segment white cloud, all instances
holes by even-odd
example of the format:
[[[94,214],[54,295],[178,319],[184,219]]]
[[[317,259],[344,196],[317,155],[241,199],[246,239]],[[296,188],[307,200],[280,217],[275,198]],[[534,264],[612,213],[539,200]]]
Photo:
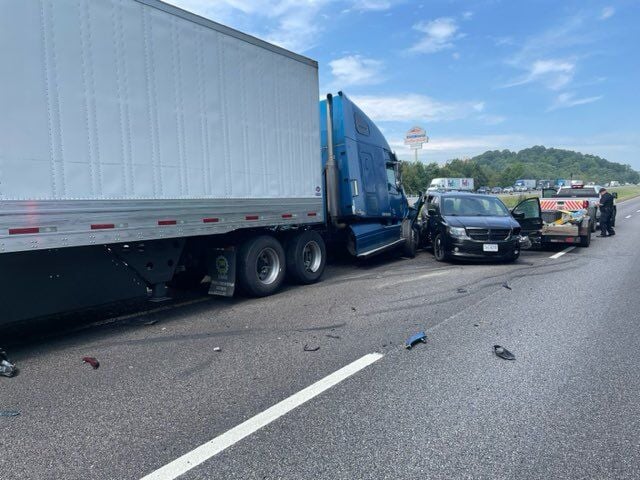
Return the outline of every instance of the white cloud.
[[[554,103],[548,110],[550,111],[564,108],[568,108],[576,106],[581,105],[592,103],[599,100],[603,98],[602,96],[593,96],[589,97],[575,98],[575,93],[560,93],[557,97]]]
[[[351,55],[330,61],[329,64],[336,83],[341,89],[345,86],[356,85],[374,84],[379,83],[383,80],[382,72],[383,62],[377,60],[365,58],[359,55]]]
[[[253,0],[249,2],[240,0],[168,0],[173,4],[216,21],[255,35],[277,45],[296,52],[304,52],[314,45],[323,29],[323,24],[319,19],[322,15],[322,10],[337,0]]]
[[[499,115],[488,114],[478,115],[477,119],[481,121],[483,124],[491,126],[498,125],[502,123],[506,120],[506,117]]]
[[[465,20],[470,20],[473,16],[473,12],[471,11],[466,11],[462,13],[462,18]]]
[[[389,0],[355,0],[353,7],[354,10],[369,11],[382,11],[390,9],[393,5],[393,2]]]
[[[428,122],[449,121],[468,117],[484,108],[484,104],[480,102],[442,102],[427,96],[418,94],[407,94],[395,96],[354,96],[353,101],[374,121],[403,122],[414,122],[418,121]]]
[[[534,82],[540,82],[552,90],[557,90],[569,84],[573,78],[576,66],[574,61],[563,59],[538,59],[526,66],[528,73],[522,77],[503,86],[506,87],[512,87]]]
[[[462,36],[458,33],[459,28],[456,21],[453,18],[443,17],[425,23],[421,22],[413,26],[414,29],[425,34],[423,38],[408,50],[413,53],[433,53],[454,47],[453,41]]]
[[[611,17],[615,14],[615,8],[611,7],[612,6],[607,6],[602,9],[599,19],[603,20],[607,19]]]

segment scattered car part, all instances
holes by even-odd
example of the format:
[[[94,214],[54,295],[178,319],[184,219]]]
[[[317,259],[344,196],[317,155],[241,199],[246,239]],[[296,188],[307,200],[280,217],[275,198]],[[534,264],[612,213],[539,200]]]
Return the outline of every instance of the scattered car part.
[[[14,377],[17,373],[17,369],[15,365],[9,359],[5,351],[0,349],[0,375],[7,377]]]
[[[98,360],[97,359],[93,357],[86,356],[82,358],[82,361],[91,365],[94,370],[99,368],[100,364]]]
[[[405,341],[405,348],[407,349],[411,349],[415,344],[419,342],[426,343],[427,339],[426,333],[423,331],[421,331],[412,336]]]
[[[515,355],[503,347],[499,345],[494,345],[494,351],[497,356],[506,360],[515,360]]]
[[[309,352],[314,352],[319,350],[320,348],[319,346],[315,347],[309,347],[308,344],[305,344],[303,348],[304,351]]]
[[[14,417],[20,415],[20,413],[19,411],[7,410],[3,410],[5,411],[0,411],[0,417]]]
[[[509,290],[513,290],[512,289],[508,284],[509,283],[505,282],[501,285],[505,288]]]

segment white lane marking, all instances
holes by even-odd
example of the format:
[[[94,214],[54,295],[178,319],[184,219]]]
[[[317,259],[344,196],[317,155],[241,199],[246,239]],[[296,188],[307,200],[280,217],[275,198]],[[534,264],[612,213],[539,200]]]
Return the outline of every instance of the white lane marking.
[[[192,469],[248,436],[294,409],[382,358],[385,355],[378,353],[370,353],[353,362],[280,402],[206,443],[202,445],[146,476],[141,480],[172,480]]]
[[[637,210],[637,213],[640,213],[640,210]]]
[[[576,248],[575,246],[571,246],[567,248],[549,257],[549,258],[554,259],[560,258],[560,257]]]
[[[629,215],[625,216],[625,219],[631,218],[632,216],[633,215]]]

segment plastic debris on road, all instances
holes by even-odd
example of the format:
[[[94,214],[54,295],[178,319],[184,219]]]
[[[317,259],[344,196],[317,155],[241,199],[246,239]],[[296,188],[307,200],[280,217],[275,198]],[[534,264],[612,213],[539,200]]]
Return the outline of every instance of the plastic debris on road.
[[[417,333],[406,340],[404,345],[406,349],[411,349],[415,344],[419,342],[426,343],[427,339],[426,333],[423,331]]]
[[[503,347],[499,345],[494,345],[494,351],[497,356],[506,360],[515,360],[515,355]]]
[[[0,417],[13,417],[21,415],[19,411],[7,410],[0,410]]]
[[[304,351],[307,352],[314,352],[319,350],[320,348],[319,346],[315,347],[309,347],[308,344],[305,344],[303,348]]]
[[[340,339],[341,337],[337,335],[327,334],[326,333],[326,337],[334,339]]]
[[[7,377],[14,377],[17,373],[17,369],[15,365],[9,359],[5,351],[0,349],[0,375]]]
[[[512,289],[508,284],[509,283],[505,282],[501,285],[505,288],[509,290],[513,290]]]
[[[91,365],[94,370],[99,368],[100,364],[98,360],[97,359],[93,357],[86,356],[82,358],[82,361]]]
[[[214,347],[213,350],[215,352],[220,352],[222,351],[221,347]]]
[[[467,293],[468,291],[467,289],[463,288],[458,288],[457,291],[459,293]]]

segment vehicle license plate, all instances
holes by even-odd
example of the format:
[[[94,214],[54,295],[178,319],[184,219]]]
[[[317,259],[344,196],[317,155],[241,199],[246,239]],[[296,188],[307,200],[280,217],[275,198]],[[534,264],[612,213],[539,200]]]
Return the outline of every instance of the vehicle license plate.
[[[483,251],[486,252],[498,252],[498,245],[496,244],[484,244],[483,247]]]

